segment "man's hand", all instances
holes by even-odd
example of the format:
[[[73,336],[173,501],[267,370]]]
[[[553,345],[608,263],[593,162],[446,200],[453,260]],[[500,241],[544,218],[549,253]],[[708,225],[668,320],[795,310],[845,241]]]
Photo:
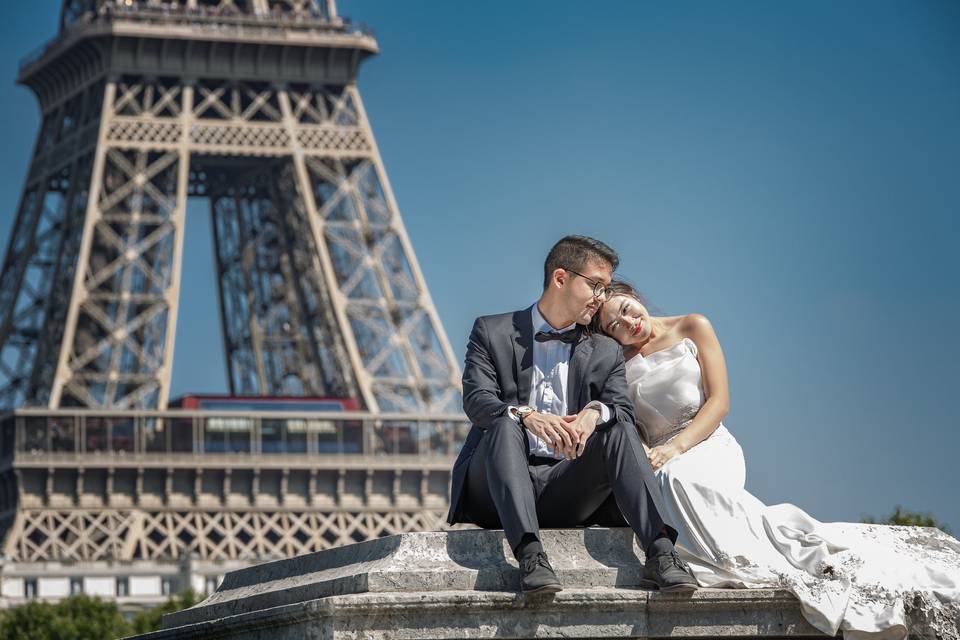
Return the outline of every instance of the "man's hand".
[[[532,433],[547,442],[554,451],[562,454],[569,459],[573,454],[580,438],[579,433],[573,429],[564,417],[538,412],[534,412],[523,418],[523,426]]]
[[[576,458],[583,454],[587,441],[594,432],[600,417],[600,411],[593,407],[586,407],[577,414],[563,417],[568,427],[578,435],[578,442],[568,456],[568,459]]]

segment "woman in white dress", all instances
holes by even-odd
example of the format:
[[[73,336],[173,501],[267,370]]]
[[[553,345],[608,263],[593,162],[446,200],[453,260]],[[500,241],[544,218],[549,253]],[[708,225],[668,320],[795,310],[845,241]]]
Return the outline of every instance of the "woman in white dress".
[[[668,520],[678,529],[678,549],[702,587],[783,588],[797,595],[806,618],[818,629],[833,636],[842,630],[845,638],[904,638],[909,634],[950,638],[960,638],[960,549],[950,537],[930,535],[930,540],[918,540],[914,529],[847,523],[821,523],[791,504],[766,506],[744,489],[745,465],[741,446],[723,424],[729,404],[726,367],[719,341],[708,319],[698,314],[670,317],[651,317],[639,294],[627,283],[613,282],[610,297],[595,316],[593,328],[618,340],[624,347],[628,387],[645,450],[659,480]]]

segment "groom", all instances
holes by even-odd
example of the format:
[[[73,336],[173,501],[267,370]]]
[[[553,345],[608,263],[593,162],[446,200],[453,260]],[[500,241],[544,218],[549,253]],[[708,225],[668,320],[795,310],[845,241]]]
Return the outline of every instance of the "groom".
[[[463,379],[464,409],[473,425],[453,469],[450,523],[471,522],[485,528],[502,528],[521,568],[521,590],[525,593],[554,593],[562,588],[540,544],[540,526],[557,528],[592,525],[632,527],[646,550],[645,583],[667,591],[692,591],[697,584],[674,550],[675,530],[665,523],[658,488],[634,423],[633,407],[627,395],[622,347],[609,337],[583,331],[609,294],[606,288],[620,259],[605,243],[583,236],[566,236],[554,245],[545,261],[543,294],[534,306],[516,312],[477,318],[469,338]]]

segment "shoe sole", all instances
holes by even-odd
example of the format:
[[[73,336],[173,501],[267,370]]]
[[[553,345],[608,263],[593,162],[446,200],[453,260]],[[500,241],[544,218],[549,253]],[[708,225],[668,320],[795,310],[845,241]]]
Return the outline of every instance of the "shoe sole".
[[[562,586],[559,584],[548,584],[534,589],[525,590],[521,590],[522,595],[540,595],[556,593],[562,591]]]
[[[696,591],[699,587],[694,584],[680,584],[671,586],[663,587],[654,581],[646,579],[640,579],[640,586],[646,588],[661,591],[667,593],[679,593]]]

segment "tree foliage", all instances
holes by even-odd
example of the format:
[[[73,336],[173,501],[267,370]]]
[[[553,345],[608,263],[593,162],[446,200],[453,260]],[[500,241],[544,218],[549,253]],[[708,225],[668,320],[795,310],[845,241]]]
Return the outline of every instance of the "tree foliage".
[[[4,612],[0,620],[0,640],[111,640],[129,634],[130,628],[120,613],[116,603],[77,594],[56,603],[33,601]]]
[[[164,614],[173,612],[190,607],[198,603],[200,599],[191,588],[181,593],[173,596],[165,603],[137,614],[132,621],[132,629],[135,634],[147,633],[159,629]]]
[[[892,514],[879,520],[869,517],[863,519],[864,523],[908,526],[935,527],[949,533],[949,529],[945,526],[936,522],[932,514],[909,511],[897,505]]]
[[[196,604],[200,599],[191,589],[170,598],[162,605],[141,612],[128,621],[121,614],[116,603],[84,595],[71,596],[56,603],[52,603],[36,600],[0,613],[0,640],[110,640],[135,634],[145,633],[159,629],[163,614],[173,612]]]

